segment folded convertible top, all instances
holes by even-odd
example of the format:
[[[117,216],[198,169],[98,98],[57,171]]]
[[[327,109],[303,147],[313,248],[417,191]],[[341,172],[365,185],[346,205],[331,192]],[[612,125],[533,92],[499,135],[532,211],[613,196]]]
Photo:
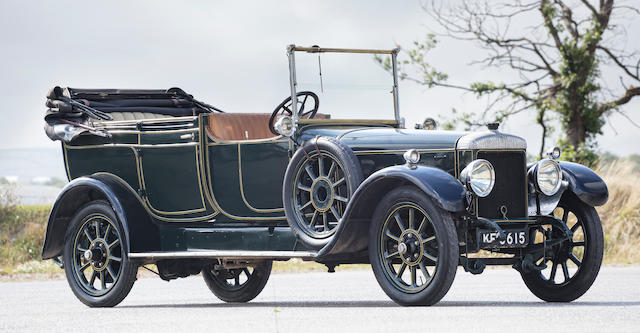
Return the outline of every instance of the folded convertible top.
[[[166,90],[113,89],[86,89],[54,87],[47,96],[47,105],[48,109],[44,119],[48,121],[52,118],[77,118],[81,113],[90,118],[96,118],[109,121],[108,113],[115,112],[143,112],[159,114],[170,116],[184,116],[197,115],[201,113],[211,112],[212,107],[194,99],[192,95],[188,94],[179,88],[173,88]]]
[[[45,116],[46,125],[45,130],[52,140],[58,140],[62,139],[59,134],[55,134],[52,127],[57,123],[72,124],[87,124],[90,119],[97,120],[112,120],[110,113],[116,112],[121,113],[142,112],[176,117],[185,116],[195,116],[202,113],[207,113],[215,111],[222,112],[217,108],[197,100],[191,95],[179,88],[171,88],[166,90],[156,89],[91,89],[65,88],[57,86],[49,91],[46,102],[47,110]]]

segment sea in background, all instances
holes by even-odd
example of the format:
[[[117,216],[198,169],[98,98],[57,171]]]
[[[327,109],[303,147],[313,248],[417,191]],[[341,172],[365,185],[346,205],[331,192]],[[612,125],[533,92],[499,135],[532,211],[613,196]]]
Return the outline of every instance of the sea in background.
[[[49,204],[53,203],[61,189],[67,181],[62,154],[61,148],[21,148],[19,149],[0,149],[0,188],[7,187],[13,187],[13,192],[20,203],[26,205],[32,205]]]

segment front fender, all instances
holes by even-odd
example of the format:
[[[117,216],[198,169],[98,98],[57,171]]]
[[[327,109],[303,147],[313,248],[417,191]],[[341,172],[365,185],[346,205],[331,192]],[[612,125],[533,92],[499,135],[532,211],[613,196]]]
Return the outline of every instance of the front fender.
[[[397,165],[382,169],[374,173],[365,180],[360,186],[353,197],[354,201],[379,186],[383,183],[396,187],[400,185],[409,184],[416,186],[432,199],[436,205],[445,210],[451,212],[459,212],[465,209],[465,197],[466,191],[463,185],[455,178],[441,169],[423,166],[415,166]]]
[[[46,233],[41,258],[48,259],[61,255],[64,247],[66,231],[75,213],[88,202],[96,200],[104,200],[110,204],[122,226],[125,239],[123,246],[126,252],[140,252],[159,248],[159,238],[158,227],[153,223],[151,218],[131,191],[117,176],[102,173],[85,177],[81,177],[73,180],[64,187],[54,203],[47,222]]]
[[[337,228],[334,236],[330,242],[318,252],[318,257],[358,252],[367,248],[369,226],[373,213],[380,199],[393,188],[405,185],[413,185],[430,197],[438,207],[450,212],[462,212],[465,208],[465,197],[466,191],[462,184],[451,175],[441,170],[431,167],[398,165],[382,169],[374,173],[362,182],[353,195],[343,215],[343,219]]]
[[[568,189],[574,193],[583,202],[591,206],[600,206],[605,204],[608,200],[609,193],[606,183],[592,170],[580,164],[568,162],[559,162],[563,172],[563,178],[567,181],[569,186]]]

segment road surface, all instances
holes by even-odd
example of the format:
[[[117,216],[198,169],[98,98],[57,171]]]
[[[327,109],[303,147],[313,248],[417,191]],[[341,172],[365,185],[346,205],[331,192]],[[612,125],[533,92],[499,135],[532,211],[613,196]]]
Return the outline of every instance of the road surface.
[[[489,269],[482,275],[474,276],[459,270],[452,288],[440,303],[431,307],[399,307],[389,300],[378,286],[370,270],[344,271],[331,274],[323,273],[273,274],[262,294],[249,304],[225,304],[218,300],[209,292],[200,276],[166,282],[155,278],[144,278],[137,281],[128,297],[118,307],[105,309],[90,309],[75,299],[65,280],[0,283],[0,332],[13,332],[18,330],[37,331],[86,331],[93,328],[99,331],[126,332],[166,331],[179,332],[192,332],[208,330],[222,332],[362,332],[459,331],[466,329],[474,331],[534,332],[640,332],[640,266],[625,267],[605,267],[589,292],[576,302],[563,304],[552,304],[541,302],[528,291],[516,271],[509,269]]]

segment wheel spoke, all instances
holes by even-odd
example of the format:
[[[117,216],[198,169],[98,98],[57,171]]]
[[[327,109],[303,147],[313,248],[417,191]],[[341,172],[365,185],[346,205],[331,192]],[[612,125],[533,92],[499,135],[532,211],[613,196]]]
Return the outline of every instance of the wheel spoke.
[[[319,176],[324,176],[324,165],[323,158],[320,154],[318,157],[318,170]]]
[[[100,224],[97,220],[95,223],[96,238],[101,238],[100,235]]]
[[[104,271],[101,271],[100,274],[101,285],[101,289],[106,289],[106,281]]]
[[[420,262],[419,265],[422,272],[426,279],[429,280],[431,279],[431,277],[426,268],[426,267],[423,262]]]
[[[247,267],[245,267],[244,266],[243,271],[247,277],[248,280],[249,278],[251,275],[251,274]]]
[[[566,208],[563,208],[563,212],[562,221],[566,224],[568,220],[568,216],[569,212]]]
[[[338,222],[341,220],[341,216],[339,214],[336,210],[334,206],[333,205],[330,209],[332,213],[336,218]]]
[[[114,240],[111,244],[108,245],[110,251],[114,246],[115,246],[119,244],[120,240],[119,242],[119,239]]]
[[[556,272],[557,272],[557,268],[558,264],[554,261],[552,261],[552,266],[553,264],[551,271],[549,280],[552,282],[556,281],[555,280]]]
[[[79,272],[84,272],[84,270],[90,266],[90,262],[87,262],[87,263],[83,265],[79,268]]]
[[[315,180],[317,177],[311,169],[310,165],[308,163],[305,167],[305,169],[309,176],[312,180]]]
[[[398,212],[394,213],[394,217],[396,221],[397,224],[402,232],[404,232],[406,229],[402,222],[400,217],[398,213],[396,213]]]
[[[110,258],[109,259],[114,261],[121,262],[122,259],[120,257],[110,256]]]
[[[107,268],[106,268],[108,273],[111,277],[114,283],[115,283],[116,280],[116,276],[111,267],[112,266],[107,266]]]
[[[426,216],[424,217],[423,217],[422,221],[421,221],[417,231],[419,235],[421,233],[425,225],[426,220],[427,220]]]
[[[411,280],[411,286],[417,286],[416,283],[416,276],[417,271],[416,266],[411,266],[410,270]]]
[[[579,226],[580,228],[580,222],[578,221],[569,229],[573,232],[575,232],[578,228]]]
[[[85,235],[90,242],[93,242],[94,239],[90,236],[88,231],[85,227],[85,229],[83,229]]]
[[[423,253],[424,256],[429,259],[435,262],[437,262],[438,258],[437,257],[430,254],[426,251],[426,248],[425,251]]]
[[[331,175],[334,173],[336,164],[332,159],[332,162],[328,172],[327,175],[328,178],[331,178]]]
[[[408,228],[413,230],[414,229],[413,226],[414,214],[414,210],[413,208],[409,208],[408,217]]]
[[[236,274],[234,278],[235,286],[239,286],[240,284],[239,274]]]
[[[298,183],[297,188],[304,191],[311,192],[311,188]]]
[[[385,259],[388,259],[393,257],[399,255],[399,253],[397,250],[396,252],[389,254],[385,256]]]
[[[578,266],[582,265],[581,264],[581,262],[572,252],[569,256],[569,259],[573,262]]]
[[[315,210],[311,219],[309,226],[310,228],[315,230],[314,224],[315,226],[315,220],[318,214],[318,212],[319,211]]]
[[[298,209],[301,211],[304,210],[306,208],[313,203],[310,201],[309,201]]]
[[[328,225],[327,212],[325,211],[326,212],[322,212],[323,217],[323,221],[324,231],[328,231],[329,227]]]
[[[334,188],[342,184],[345,180],[344,176],[343,178],[339,179],[339,180],[332,184],[333,189]]]
[[[391,234],[390,231],[386,230],[388,231],[384,234],[388,237],[398,242],[400,242],[400,241],[399,237],[397,237]]]
[[[397,273],[397,277],[401,279],[403,278],[401,278],[407,266],[407,264],[403,262],[400,268]]]
[[[563,273],[565,280],[563,281],[567,282],[569,279],[570,278],[568,268],[566,261],[561,264],[562,266]]]
[[[104,238],[106,241],[108,238],[111,227],[111,224],[107,224],[107,227],[105,231],[103,239]]]
[[[574,247],[585,246],[585,242],[583,241],[579,241],[577,242],[572,242],[572,244]]]
[[[77,249],[78,251],[83,252],[87,251],[88,249],[83,248],[79,245],[78,244]]]
[[[333,197],[337,200],[347,203],[348,201],[349,200],[345,197],[339,196],[340,195],[336,195]]]
[[[432,241],[436,239],[436,237],[434,236],[430,236],[432,237],[429,237],[423,240],[422,243],[425,244]]]
[[[97,276],[97,271],[94,270],[92,273],[89,283],[89,285],[93,287],[95,280]]]

